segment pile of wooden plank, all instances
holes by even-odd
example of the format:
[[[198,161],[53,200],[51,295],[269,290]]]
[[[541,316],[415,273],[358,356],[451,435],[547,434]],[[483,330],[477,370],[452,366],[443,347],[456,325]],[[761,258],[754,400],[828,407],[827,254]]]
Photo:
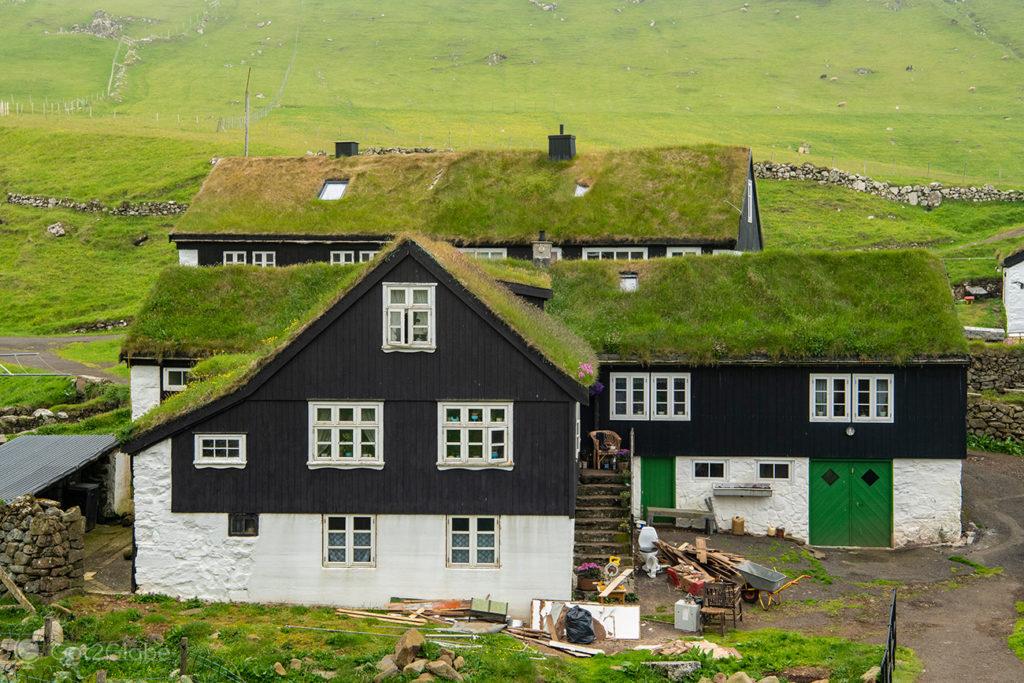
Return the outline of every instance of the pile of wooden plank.
[[[575,657],[584,658],[593,656],[597,654],[605,654],[604,650],[562,641],[553,637],[554,626],[549,623],[549,631],[544,631],[525,627],[517,628],[508,628],[503,632],[526,643],[536,646],[541,646],[559,651]]]
[[[462,619],[469,618],[497,623],[505,623],[507,616],[508,607],[507,603],[491,600],[487,598],[437,600],[428,600],[405,598],[392,598],[387,607],[388,613],[402,613],[408,616],[416,618]]]
[[[367,611],[343,608],[336,608],[336,613],[343,616],[361,619],[373,619],[387,623],[406,626],[425,626],[429,624],[437,624],[450,625],[448,621],[432,616],[414,612],[407,615],[389,613],[385,614]]]
[[[693,545],[685,542],[679,546],[673,546],[663,541],[658,540],[659,558],[675,570],[681,579],[706,583],[713,583],[717,581],[726,581],[742,585],[744,581],[734,565],[746,559],[735,554],[708,548],[706,538],[698,537]]]

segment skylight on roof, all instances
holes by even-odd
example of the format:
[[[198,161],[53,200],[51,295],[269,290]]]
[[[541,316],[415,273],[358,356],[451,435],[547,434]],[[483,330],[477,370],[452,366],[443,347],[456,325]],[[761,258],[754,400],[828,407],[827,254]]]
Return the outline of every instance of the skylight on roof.
[[[326,180],[323,185],[318,196],[319,200],[330,201],[336,201],[341,199],[345,194],[349,181],[347,180]]]
[[[589,185],[581,183],[577,183],[575,189],[574,197],[581,197],[585,195],[591,189]]]

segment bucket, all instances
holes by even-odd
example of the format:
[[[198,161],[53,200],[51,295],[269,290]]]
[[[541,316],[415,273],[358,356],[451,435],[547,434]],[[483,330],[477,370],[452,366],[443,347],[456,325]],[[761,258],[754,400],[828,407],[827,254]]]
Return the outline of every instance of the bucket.
[[[732,534],[735,535],[740,536],[744,535],[745,531],[745,519],[741,516],[734,516],[732,519]]]
[[[776,527],[772,526],[768,526],[767,529],[767,536],[770,537],[775,537],[776,535]]]

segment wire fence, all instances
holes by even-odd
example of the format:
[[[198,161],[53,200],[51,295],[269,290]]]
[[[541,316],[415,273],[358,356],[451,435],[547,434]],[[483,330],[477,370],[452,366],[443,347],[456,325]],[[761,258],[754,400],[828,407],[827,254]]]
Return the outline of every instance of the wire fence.
[[[896,603],[897,593],[896,589],[893,589],[892,594],[887,635],[886,646],[881,662],[879,678],[878,679],[880,683],[892,683],[896,661],[897,639]]]

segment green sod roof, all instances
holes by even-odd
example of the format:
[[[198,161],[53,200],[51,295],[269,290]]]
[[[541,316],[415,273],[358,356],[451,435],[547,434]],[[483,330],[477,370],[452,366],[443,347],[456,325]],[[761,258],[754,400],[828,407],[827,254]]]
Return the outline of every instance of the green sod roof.
[[[382,156],[277,158],[224,158],[217,163],[175,229],[176,233],[287,234],[394,234],[413,230],[433,237],[475,243],[529,243],[544,229],[551,240],[595,242],[613,239],[676,239],[723,243],[735,240],[747,171],[748,149],[705,145],[583,153],[571,162],[553,162],[541,151],[484,151]],[[349,179],[349,185],[341,201],[323,201],[316,199],[325,179]],[[591,186],[585,197],[573,197],[577,182]]]
[[[401,245],[413,241],[484,305],[562,373],[584,387],[594,381],[598,359],[588,344],[557,320],[521,300],[487,273],[489,269],[505,280],[547,282],[528,265],[490,264],[465,255],[450,245],[425,238],[401,236],[385,248],[370,263],[346,266],[314,263],[281,268],[261,268],[250,266],[172,267],[161,275],[125,337],[121,354],[127,358],[210,357],[194,367],[192,380],[186,390],[173,396],[136,421],[126,437],[133,438],[242,387],[248,380]],[[581,366],[590,365],[588,372],[581,372]]]
[[[779,360],[873,360],[895,362],[966,354],[966,346],[941,260],[923,251],[878,251],[850,253],[811,253],[777,252],[653,260],[626,264],[594,261],[564,261],[552,266],[554,296],[546,309],[584,337],[602,357],[615,356],[649,360],[678,359],[699,363],[760,358]],[[619,272],[626,268],[639,272],[638,291],[628,293],[619,291]]]

